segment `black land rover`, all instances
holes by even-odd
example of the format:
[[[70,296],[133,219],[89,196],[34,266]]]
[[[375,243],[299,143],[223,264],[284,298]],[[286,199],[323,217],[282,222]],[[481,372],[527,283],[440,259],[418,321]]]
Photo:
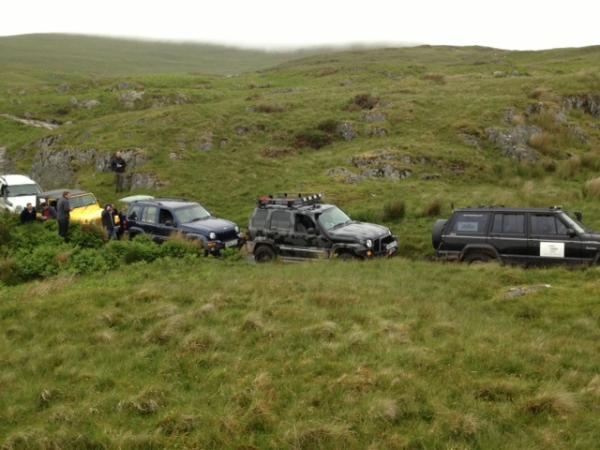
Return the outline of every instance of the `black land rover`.
[[[397,238],[388,229],[383,226],[351,220],[342,210],[333,205],[321,203],[322,195],[315,195],[293,198],[285,195],[279,198],[263,197],[258,200],[256,208],[250,220],[248,247],[257,262],[265,262],[280,257],[285,260],[302,260],[337,257],[345,259],[363,259],[380,256],[393,256],[398,248]]]
[[[224,248],[237,248],[243,245],[244,240],[237,225],[230,221],[214,217],[203,207],[199,203],[173,199],[146,199],[130,203],[126,216],[125,225],[128,233],[131,238],[141,234],[150,235],[158,243],[165,241],[173,234],[179,232],[191,239],[195,239],[202,243],[207,253],[218,254]]]
[[[450,219],[437,221],[433,227],[432,242],[438,257],[469,262],[482,262],[493,260],[503,262],[533,265],[574,264],[597,264],[600,253],[600,234],[585,229],[579,220],[574,219],[560,207],[542,208],[479,207],[455,210]]]

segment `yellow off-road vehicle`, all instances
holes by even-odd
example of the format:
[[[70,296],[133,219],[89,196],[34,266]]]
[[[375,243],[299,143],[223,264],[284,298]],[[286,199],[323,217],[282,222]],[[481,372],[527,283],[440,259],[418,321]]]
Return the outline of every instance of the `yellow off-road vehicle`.
[[[93,193],[75,189],[61,189],[42,193],[39,197],[40,202],[44,201],[55,207],[65,191],[69,192],[70,195],[69,202],[71,210],[70,217],[71,222],[86,224],[91,224],[102,225],[102,209]],[[115,220],[118,224],[118,217],[115,217]]]

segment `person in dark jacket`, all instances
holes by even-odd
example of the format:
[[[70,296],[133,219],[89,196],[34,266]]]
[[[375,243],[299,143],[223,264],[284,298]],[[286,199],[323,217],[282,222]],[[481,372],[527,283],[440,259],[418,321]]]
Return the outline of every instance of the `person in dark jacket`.
[[[46,202],[44,202],[40,205],[42,210],[41,215],[43,221],[54,220],[58,219],[57,218],[57,213],[55,208],[50,205]]]
[[[20,220],[22,224],[24,224],[31,223],[36,221],[36,211],[32,204],[31,203],[27,203],[26,208],[22,210],[21,214],[20,215]]]
[[[110,240],[118,240],[117,232],[117,228],[115,224],[115,219],[114,210],[111,204],[107,204],[104,209],[102,213],[102,223],[107,232],[108,236]]]
[[[69,200],[69,192],[65,191],[62,196],[59,200],[57,206],[57,219],[59,227],[59,234],[66,242],[68,239],[68,234],[70,219],[70,212],[71,210]]]
[[[117,152],[111,160],[111,171],[115,172],[116,182],[116,192],[120,192],[124,191],[125,187],[125,175],[127,164],[123,157],[121,152]]]

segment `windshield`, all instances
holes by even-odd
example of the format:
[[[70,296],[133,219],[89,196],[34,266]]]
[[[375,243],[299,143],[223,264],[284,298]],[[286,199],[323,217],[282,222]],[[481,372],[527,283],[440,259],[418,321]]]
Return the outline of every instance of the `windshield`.
[[[322,228],[326,230],[330,230],[336,227],[350,222],[351,221],[350,217],[346,215],[343,211],[336,207],[331,208],[326,210],[319,216],[318,221]]]
[[[92,205],[96,205],[97,203],[96,198],[91,194],[87,194],[79,196],[69,198],[69,205],[71,209],[86,207]]]
[[[564,221],[568,228],[572,228],[577,232],[575,233],[581,234],[585,233],[585,229],[582,224],[581,224],[576,220],[572,218],[567,214],[563,212],[561,215],[562,220]]]
[[[194,222],[194,221],[206,219],[210,217],[210,213],[198,204],[195,205],[175,210],[175,215],[178,222],[183,224],[184,223]]]
[[[37,184],[26,184],[22,185],[14,185],[6,187],[7,196],[12,197],[27,196],[31,196],[38,195],[42,192]]]

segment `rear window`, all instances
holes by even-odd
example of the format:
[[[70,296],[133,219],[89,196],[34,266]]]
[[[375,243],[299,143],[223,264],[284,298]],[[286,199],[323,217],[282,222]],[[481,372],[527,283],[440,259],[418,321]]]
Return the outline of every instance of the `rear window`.
[[[257,209],[251,220],[251,226],[254,228],[264,228],[266,225],[266,221],[268,213],[268,210],[264,209]]]
[[[492,228],[492,233],[497,234],[514,234],[525,235],[525,214],[503,213],[499,214],[495,214],[493,227]]]
[[[291,223],[291,214],[286,211],[274,211],[271,216],[270,228],[273,229],[285,230],[289,230]]]
[[[486,233],[489,219],[489,213],[465,212],[460,212],[455,215],[451,231],[452,234],[477,235],[482,235]]]
[[[135,205],[130,207],[128,214],[128,219],[134,221],[138,220],[142,217],[140,217],[142,209],[143,208],[139,205]]]

